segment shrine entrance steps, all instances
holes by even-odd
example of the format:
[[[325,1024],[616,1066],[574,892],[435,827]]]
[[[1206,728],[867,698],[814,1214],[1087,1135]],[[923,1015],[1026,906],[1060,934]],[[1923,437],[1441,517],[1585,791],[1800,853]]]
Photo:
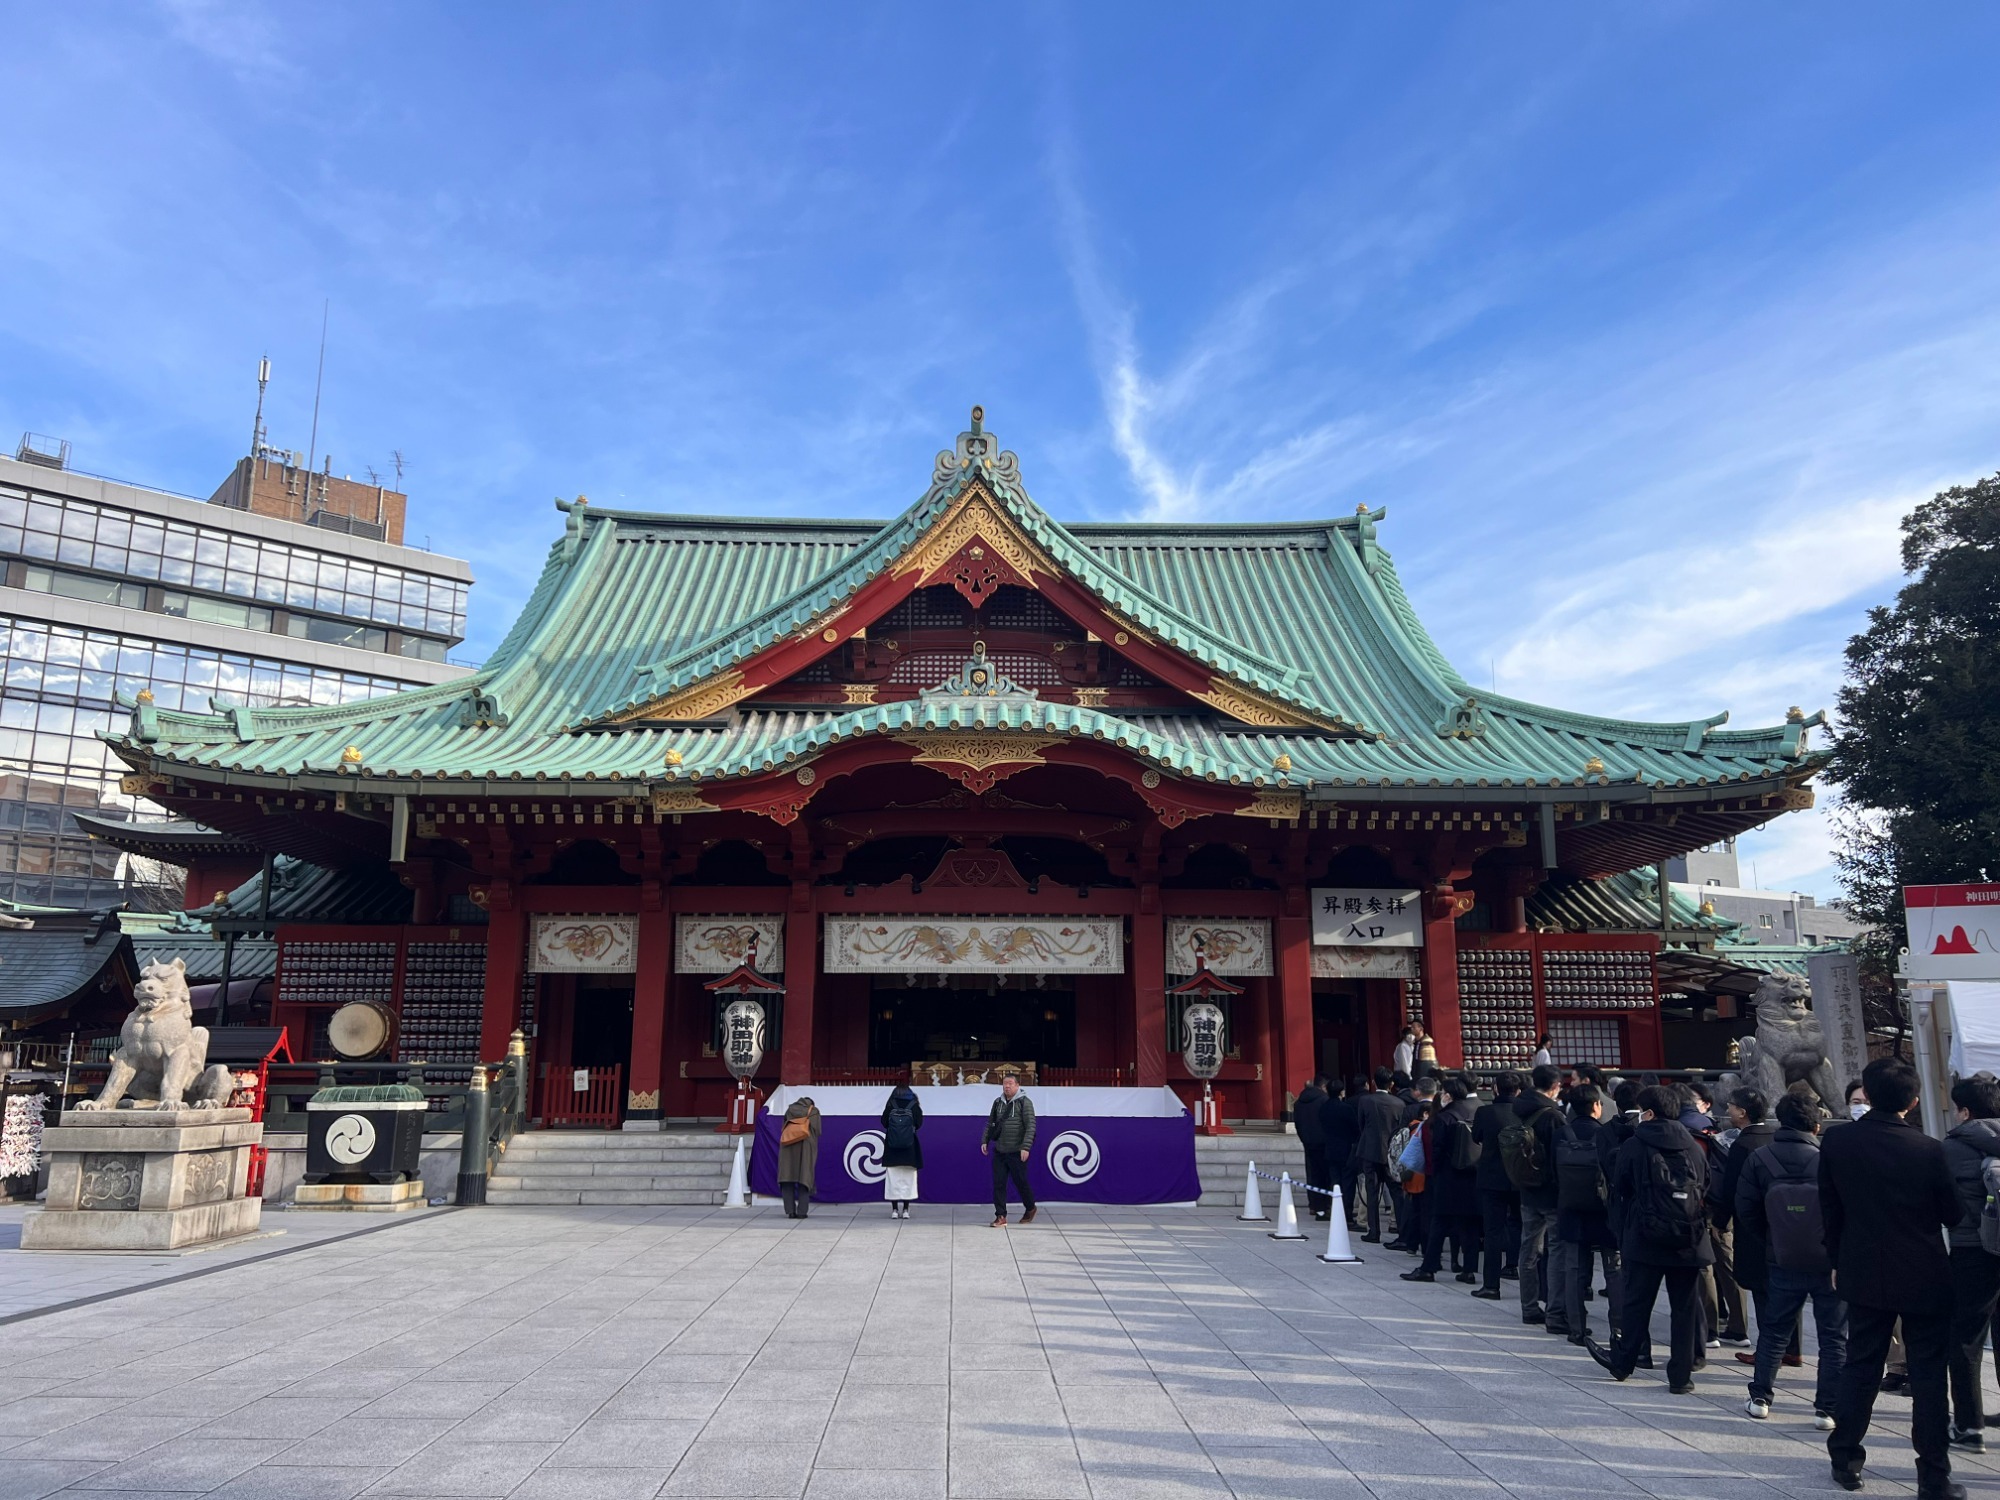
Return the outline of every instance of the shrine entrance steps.
[[[535,1206],[594,1205],[720,1206],[726,1195],[735,1139],[703,1126],[659,1132],[528,1131],[514,1138],[489,1181],[488,1202],[498,1205]],[[1304,1156],[1296,1137],[1269,1125],[1247,1124],[1228,1137],[1196,1137],[1197,1163],[1202,1186],[1201,1207],[1241,1207],[1247,1167],[1253,1159],[1263,1171],[1304,1175]],[[1267,1206],[1276,1203],[1267,1184]]]
[[[717,1134],[708,1126],[660,1132],[529,1131],[514,1137],[489,1180],[488,1202],[497,1205],[603,1205],[720,1206],[725,1199],[737,1137]]]

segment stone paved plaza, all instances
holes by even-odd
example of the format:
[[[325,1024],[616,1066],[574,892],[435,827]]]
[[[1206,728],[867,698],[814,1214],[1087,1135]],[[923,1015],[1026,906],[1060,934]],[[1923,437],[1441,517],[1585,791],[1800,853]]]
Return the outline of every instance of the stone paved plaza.
[[[1787,1373],[1773,1421],[1749,1422],[1734,1361],[1701,1374],[1698,1397],[1669,1397],[1658,1375],[1613,1385],[1576,1348],[1521,1324],[1511,1303],[1476,1303],[1455,1283],[1401,1284],[1408,1258],[1379,1253],[1362,1266],[1331,1266],[1220,1211],[1051,1208],[1036,1225],[995,1232],[976,1208],[923,1208],[904,1226],[875,1208],[821,1209],[799,1224],[770,1209],[488,1209],[429,1214],[420,1220],[0,1327],[0,1500],[99,1493],[343,1500],[354,1495],[609,1499],[661,1496],[953,1497],[1535,1497],[1644,1495],[1704,1500],[1834,1494],[1799,1372]],[[1911,1492],[1907,1401],[1883,1399],[1867,1493]],[[42,1275],[23,1251],[0,1251],[0,1280]],[[1959,1466],[1975,1490],[2000,1488],[2000,1470],[1976,1460]]]

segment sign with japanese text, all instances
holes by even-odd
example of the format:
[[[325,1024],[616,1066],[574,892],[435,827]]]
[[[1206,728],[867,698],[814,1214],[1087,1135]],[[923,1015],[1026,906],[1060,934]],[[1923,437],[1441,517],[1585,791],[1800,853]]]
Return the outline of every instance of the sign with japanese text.
[[[1314,945],[1356,948],[1421,947],[1421,909],[1418,891],[1412,889],[1342,888],[1314,888],[1310,894]]]
[[[766,1047],[767,1027],[765,1007],[757,1001],[739,998],[730,1002],[722,1013],[721,1056],[731,1075],[739,1079],[752,1077],[763,1060]]]
[[[1224,1031],[1225,1017],[1220,1007],[1210,1002],[1202,1001],[1188,1005],[1182,1012],[1183,1060],[1191,1075],[1202,1080],[1212,1079],[1220,1072],[1225,1054]]]
[[[1904,888],[1909,948],[1908,974],[1917,978],[1956,979],[2000,979],[2000,884],[1913,886]]]
[[[1863,1012],[1858,958],[1850,953],[1830,951],[1810,955],[1805,963],[1812,993],[1811,1008],[1821,1022],[1827,1054],[1834,1067],[1835,1077],[1843,1088],[1848,1080],[1858,1079],[1869,1060],[1867,1032]]]

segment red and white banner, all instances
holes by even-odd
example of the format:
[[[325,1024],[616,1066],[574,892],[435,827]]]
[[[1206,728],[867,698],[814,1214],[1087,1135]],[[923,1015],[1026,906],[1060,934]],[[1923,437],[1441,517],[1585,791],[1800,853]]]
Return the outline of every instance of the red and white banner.
[[[1909,973],[1916,978],[1970,979],[2000,979],[2000,884],[1913,886],[1904,889],[1909,945]]]

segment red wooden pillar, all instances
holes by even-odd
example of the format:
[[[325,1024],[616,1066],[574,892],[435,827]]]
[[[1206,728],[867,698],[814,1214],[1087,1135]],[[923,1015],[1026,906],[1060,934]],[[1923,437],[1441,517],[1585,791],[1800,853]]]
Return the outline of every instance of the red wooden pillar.
[[[1135,1082],[1138,1087],[1163,1087],[1166,1083],[1165,920],[1160,903],[1158,886],[1150,883],[1140,887],[1139,909],[1132,919],[1131,971]]]
[[[510,883],[495,881],[489,889],[489,920],[481,1031],[480,1060],[494,1064],[504,1058],[517,1021],[526,951],[526,916],[515,904]]]
[[[792,905],[786,919],[781,1079],[785,1085],[811,1086],[814,1051],[814,1005],[818,958],[818,924],[812,906],[812,886],[802,881],[794,883]]]
[[[672,921],[662,879],[648,878],[643,881],[638,926],[634,1003],[626,1117],[628,1127],[645,1128],[663,1119],[663,1079],[667,1000],[671,974]]]
[[[1471,904],[1471,893],[1457,893],[1449,882],[1442,882],[1423,894],[1423,927],[1422,972],[1426,1028],[1433,1039],[1438,1065],[1443,1068],[1463,1067],[1464,1057],[1457,960],[1456,919]]]
[[[1317,1070],[1314,1040],[1310,918],[1306,911],[1308,896],[1304,887],[1294,887],[1286,893],[1285,911],[1274,922],[1279,1013],[1277,1045],[1273,1047],[1279,1071],[1272,1102],[1282,1111],[1287,1094],[1296,1095]]]

